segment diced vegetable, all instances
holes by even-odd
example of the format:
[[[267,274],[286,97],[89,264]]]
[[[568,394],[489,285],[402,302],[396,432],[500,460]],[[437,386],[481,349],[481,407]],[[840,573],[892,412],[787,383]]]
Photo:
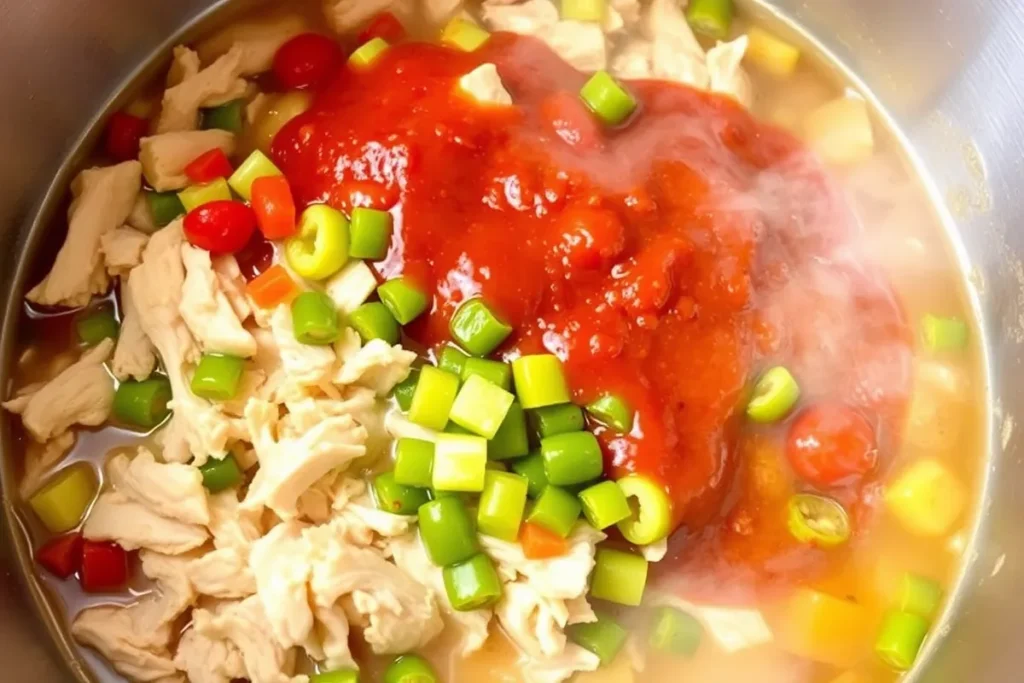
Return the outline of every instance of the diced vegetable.
[[[694,655],[699,647],[703,634],[703,628],[698,620],[689,614],[669,606],[661,606],[655,610],[654,617],[650,631],[648,641],[652,649],[662,652],[690,657]]]
[[[141,138],[147,135],[149,123],[146,119],[122,111],[118,111],[111,115],[106,127],[104,139],[104,151],[115,162],[134,160],[139,156],[140,142]]]
[[[688,22],[695,32],[717,40],[723,40],[727,38],[731,24],[734,12],[732,0],[689,0],[686,16]]]
[[[285,242],[285,252],[289,265],[302,277],[314,280],[324,280],[340,270],[348,260],[349,224],[343,215],[338,211],[325,204],[311,205],[302,212],[297,233]]]
[[[570,403],[564,403],[556,405],[547,406],[529,411],[528,420],[536,440],[565,433],[582,431],[585,423],[582,408]]]
[[[218,179],[226,179],[234,172],[229,160],[223,150],[215,147],[197,157],[185,167],[184,172],[191,182],[197,184],[206,184]],[[230,194],[224,198],[231,199]]]
[[[178,192],[178,198],[186,211],[192,211],[205,204],[216,201],[232,201],[232,195],[226,180],[222,178],[217,178],[205,184],[193,185]]]
[[[247,284],[246,291],[256,305],[264,309],[271,309],[283,303],[289,303],[302,291],[291,277],[286,268],[280,264],[274,264]]]
[[[784,78],[789,76],[794,72],[801,53],[798,48],[784,41],[759,27],[750,27],[747,32],[748,44],[746,55],[746,59],[762,70],[777,77]]]
[[[251,204],[257,219],[257,225],[264,237],[270,240],[278,240],[292,237],[297,232],[296,208],[289,183],[283,176],[264,176],[254,180],[251,187]]]
[[[216,107],[201,109],[201,126],[203,130],[219,129],[237,134],[242,131],[244,117],[245,99],[237,99]]]
[[[350,256],[354,258],[374,260],[381,260],[387,255],[392,231],[392,217],[388,212],[364,207],[352,208],[350,224],[351,241],[350,248]]]
[[[873,633],[873,619],[870,611],[862,605],[807,588],[798,588],[781,606],[781,611],[773,617],[772,630],[780,647],[786,652],[821,663],[839,667],[852,666],[869,654]]]
[[[76,332],[80,343],[87,346],[94,346],[105,339],[116,339],[119,331],[119,324],[110,305],[103,305],[96,307],[77,317],[75,321]]]
[[[671,529],[672,519],[672,505],[664,487],[642,475],[632,473],[616,482],[630,502],[635,512],[628,518],[618,523],[618,529],[629,542],[639,546],[648,545],[666,537]]]
[[[802,126],[804,140],[826,163],[836,165],[849,165],[864,161],[874,152],[874,139],[871,121],[866,101],[855,97],[840,97],[824,104],[813,110],[805,116]]]
[[[454,340],[464,349],[474,356],[487,356],[503,342],[512,333],[512,328],[497,317],[481,299],[475,298],[465,302],[457,309],[450,322],[450,331]]]
[[[422,290],[410,282],[407,278],[400,277],[387,281],[378,287],[377,292],[380,299],[400,324],[405,325],[411,322],[427,309],[428,301],[426,295]]]
[[[310,345],[330,345],[341,336],[341,325],[333,301],[323,292],[307,291],[298,295],[291,303],[294,336],[300,343]]]
[[[884,499],[888,508],[908,531],[921,536],[936,537],[948,533],[960,518],[966,504],[967,496],[964,485],[946,466],[934,459],[922,459],[913,463],[902,472],[885,488]]]
[[[557,486],[547,485],[538,495],[527,518],[528,522],[541,526],[563,538],[568,536],[577,522],[583,506],[579,499],[571,493]]]
[[[433,443],[417,439],[407,438],[401,438],[396,442],[394,477],[395,481],[402,485],[429,488],[432,483],[432,471],[435,447]]]
[[[430,664],[419,655],[407,654],[397,658],[385,669],[383,683],[439,683],[439,680]]]
[[[413,368],[407,377],[395,386],[392,393],[402,411],[409,411],[412,403],[412,399],[419,379],[419,369]]]
[[[257,178],[282,175],[282,173],[263,152],[255,149],[228,179],[229,186],[240,196],[246,200],[251,200],[251,190],[252,184]]]
[[[481,533],[508,541],[515,541],[518,535],[526,504],[528,483],[525,477],[512,473],[496,471],[486,471],[483,493],[480,497],[477,518],[477,525]]]
[[[860,412],[849,406],[839,403],[818,403],[799,412],[790,424],[786,444],[786,456],[794,471],[804,480],[820,488],[825,488],[863,476],[874,469],[879,457],[874,428]]]
[[[443,579],[447,595],[454,609],[460,611],[469,611],[489,607],[496,603],[502,597],[502,584],[492,561],[486,553],[478,553],[469,559],[460,563],[445,567],[443,571]]]
[[[561,536],[537,524],[527,522],[522,525],[519,539],[526,559],[547,559],[564,555],[568,552],[569,545],[567,540]]]
[[[276,257],[276,249],[274,244],[266,239],[259,233],[255,233],[253,237],[245,247],[234,255],[243,278],[248,282],[250,282],[261,275],[274,265],[274,261]]]
[[[480,551],[475,527],[463,501],[457,496],[446,496],[437,498],[421,506],[418,510],[418,520],[421,537],[425,548],[433,563],[439,566],[446,566],[467,560]]]
[[[115,394],[112,410],[114,415],[119,421],[133,425],[149,428],[160,424],[169,414],[168,404],[172,397],[171,385],[165,377],[151,377],[143,381],[125,380],[120,382]]]
[[[198,364],[191,380],[190,387],[193,394],[206,399],[218,401],[227,401],[233,399],[237,393],[244,370],[244,359],[233,356],[221,354],[203,354]]]
[[[217,493],[236,486],[242,482],[243,474],[234,456],[229,453],[220,459],[211,457],[205,464],[199,467],[205,488],[212,493]]]
[[[584,514],[592,526],[599,530],[605,529],[630,517],[632,513],[626,497],[622,490],[615,482],[606,480],[585,489],[579,493],[579,498],[582,504]]]
[[[591,582],[590,593],[593,597],[628,606],[637,606],[641,603],[647,579],[648,563],[642,556],[608,548],[598,548],[595,557],[595,567]]]
[[[472,357],[468,357],[464,359],[460,374],[462,381],[466,381],[470,376],[477,375],[507,391],[512,391],[512,370],[509,364],[498,361]]]
[[[926,348],[931,352],[954,351],[965,349],[968,341],[968,326],[963,320],[957,317],[939,317],[928,313],[922,320],[922,333]]]
[[[339,669],[315,674],[309,677],[310,683],[359,683],[360,679],[358,671],[353,669]]]
[[[606,0],[562,0],[561,7],[561,19],[568,20],[586,22],[602,22],[606,14]]]
[[[544,469],[548,482],[561,486],[587,482],[600,476],[603,471],[603,459],[601,449],[594,435],[588,432],[572,432],[557,435],[543,439],[540,444],[540,451],[544,461]]]
[[[36,551],[35,558],[37,562],[55,576],[62,579],[66,579],[81,568],[83,540],[82,533],[74,532],[53,538],[48,541]]]
[[[258,149],[268,152],[277,133],[290,121],[309,109],[312,101],[312,93],[302,91],[291,91],[279,95],[267,94],[262,110],[254,120],[251,133]]]
[[[830,498],[813,494],[803,493],[791,496],[787,506],[787,523],[790,533],[797,541],[823,548],[831,548],[842,544],[849,540],[851,533],[850,521],[846,511],[840,503]]]
[[[613,78],[608,72],[602,70],[595,73],[586,83],[580,91],[580,96],[583,101],[597,117],[607,125],[617,125],[625,121],[634,111],[637,105],[636,99]]]
[[[408,413],[409,419],[416,424],[439,431],[444,429],[448,422],[450,411],[459,389],[459,379],[455,374],[430,366],[423,366]]]
[[[571,398],[562,363],[556,356],[549,354],[524,355],[511,363],[517,393],[524,409],[533,409],[570,402]]]
[[[603,666],[612,662],[625,643],[628,634],[626,630],[612,618],[606,615],[598,614],[595,622],[585,623],[572,625],[566,628],[566,633],[572,641],[598,656]]]
[[[800,391],[799,386],[790,372],[784,366],[776,366],[763,373],[755,385],[752,396],[746,408],[746,414],[752,421],[760,423],[773,423],[779,421],[787,415],[799,399]]]
[[[517,460],[512,463],[512,470],[526,478],[528,482],[528,494],[530,498],[535,498],[539,497],[548,485],[548,482],[544,467],[544,461],[539,451]]]
[[[401,329],[391,312],[381,302],[369,302],[363,304],[350,314],[348,318],[349,325],[355,329],[364,343],[368,342],[373,339],[381,339],[392,345],[397,344],[401,337]]]
[[[493,438],[508,412],[515,399],[513,395],[478,375],[473,375],[466,380],[459,391],[450,411],[451,421],[487,439]]]
[[[296,35],[279,47],[274,55],[272,69],[277,80],[285,89],[299,89],[317,86],[327,80],[342,61],[343,57],[341,47],[332,38],[312,32]]]
[[[488,456],[491,461],[503,460],[525,456],[529,450],[525,413],[518,402],[514,401],[509,407],[505,417],[494,436],[488,443]]]
[[[96,475],[90,467],[83,465],[78,465],[65,468],[59,471],[37,492],[29,500],[30,507],[49,532],[56,534],[63,533],[77,526],[95,496],[98,486]]]
[[[619,433],[626,434],[632,430],[634,419],[634,411],[624,399],[614,394],[607,394],[586,405],[586,412],[599,422]]]
[[[485,30],[472,22],[460,17],[456,17],[449,21],[441,33],[441,43],[468,52],[473,52],[483,45],[490,38],[490,34]]]
[[[351,53],[348,59],[348,63],[353,67],[359,69],[364,69],[369,67],[389,48],[389,44],[384,39],[377,37],[365,43]]]
[[[177,193],[172,191],[164,192],[146,191],[145,196],[155,223],[159,227],[163,227],[179,217],[184,215],[186,211]]]
[[[204,203],[186,214],[183,224],[185,237],[194,246],[206,250],[215,255],[238,252],[248,244],[256,228],[256,216],[250,207],[240,202],[232,200],[215,200]]]
[[[374,495],[378,508],[393,514],[406,515],[416,514],[420,506],[426,504],[429,500],[427,492],[423,489],[405,485],[397,482],[394,472],[381,473],[374,478],[373,487]]]
[[[438,357],[437,367],[456,375],[457,377],[461,376],[465,363],[469,356],[462,351],[452,346],[445,346],[441,351]]]
[[[435,445],[435,452],[432,475],[432,485],[435,490],[479,492],[484,489],[487,459],[487,440],[480,436],[447,433],[439,435]]]
[[[937,582],[922,576],[908,572],[903,575],[900,587],[898,606],[900,611],[918,615],[930,622],[938,613],[943,597],[943,589]]]
[[[916,614],[894,610],[887,613],[884,619],[875,644],[875,652],[886,665],[898,671],[906,671],[912,667],[930,626],[927,620]]]
[[[127,554],[121,546],[112,542],[101,542],[85,540],[82,547],[82,563],[79,579],[82,589],[87,592],[113,592],[122,588],[127,581],[128,575],[128,561]]]

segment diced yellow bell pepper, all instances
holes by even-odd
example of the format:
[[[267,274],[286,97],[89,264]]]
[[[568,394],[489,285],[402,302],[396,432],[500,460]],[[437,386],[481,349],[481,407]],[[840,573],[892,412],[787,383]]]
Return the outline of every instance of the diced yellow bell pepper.
[[[965,487],[947,467],[937,460],[928,458],[917,461],[909,466],[886,487],[884,499],[888,508],[907,530],[920,536],[931,537],[940,536],[949,532],[962,515],[967,499]]]
[[[825,664],[841,667],[852,666],[870,653],[874,635],[873,622],[870,612],[859,604],[808,588],[800,588],[784,603],[771,620],[777,643],[781,649],[791,654]]]
[[[800,50],[770,33],[758,27],[752,27],[747,33],[749,42],[746,54],[746,59],[759,68],[764,71],[778,77],[785,77],[790,75],[794,72],[800,56]]]
[[[251,187],[253,182],[260,177],[275,176],[283,174],[263,152],[257,150],[252,152],[246,160],[242,162],[228,180],[228,184],[236,193],[247,201],[251,200]]]
[[[232,196],[227,180],[223,178],[218,178],[208,183],[190,186],[178,193],[179,199],[187,212],[207,203],[219,200],[231,200]]]
[[[35,513],[51,533],[62,533],[70,530],[77,526],[94,497],[98,487],[97,477],[90,467],[83,465],[76,465],[60,471],[40,490],[30,498],[29,503]]]
[[[866,102],[860,98],[844,96],[825,103],[807,114],[803,122],[802,136],[807,143],[827,164],[838,165],[851,165],[867,160],[874,152],[874,139],[872,125]]]

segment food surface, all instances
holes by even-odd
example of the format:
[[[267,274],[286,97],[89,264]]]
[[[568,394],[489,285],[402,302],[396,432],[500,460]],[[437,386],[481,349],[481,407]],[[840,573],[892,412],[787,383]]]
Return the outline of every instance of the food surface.
[[[129,106],[110,117],[101,149],[71,185],[65,240],[29,292],[13,389],[3,406],[19,425],[24,455],[19,489],[42,576],[65,605],[71,636],[129,681],[300,683],[511,681],[754,680],[821,683],[887,683],[910,669],[941,611],[968,536],[980,448],[977,361],[956,275],[915,186],[857,93],[841,91],[799,47],[720,0],[487,0],[482,3],[328,0],[285,9],[271,5],[173,53],[164,81],[143,87]]]

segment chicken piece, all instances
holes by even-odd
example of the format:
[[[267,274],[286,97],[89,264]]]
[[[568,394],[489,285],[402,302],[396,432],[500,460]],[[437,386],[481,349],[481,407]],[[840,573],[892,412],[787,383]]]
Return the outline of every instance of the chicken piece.
[[[384,420],[385,428],[390,436],[395,439],[408,438],[430,441],[432,443],[436,442],[438,437],[438,432],[421,426],[412,422],[403,414],[398,409],[387,411]]]
[[[481,546],[498,564],[499,573],[508,581],[514,581],[518,575],[524,577],[540,595],[547,598],[572,599],[585,594],[587,590],[587,579],[594,565],[595,545],[607,537],[581,521],[574,529],[568,539],[570,546],[567,553],[555,558],[536,560],[525,558],[521,544],[504,541],[485,535],[480,536]]]
[[[186,523],[160,516],[145,505],[119,492],[103,492],[98,498],[87,518],[83,528],[83,536],[89,540],[116,541],[127,550],[145,548],[169,555],[181,554],[202,546],[209,537],[206,528],[200,525]]]
[[[208,638],[198,633],[194,628],[190,628],[182,635],[173,662],[178,669],[186,674],[190,683],[230,683],[235,679],[245,678],[246,674],[241,654],[235,646],[226,640]]]
[[[242,274],[236,258],[230,254],[216,256],[212,260],[212,267],[217,276],[219,288],[227,298],[238,319],[244,323],[252,314],[252,309],[246,293],[247,282]]]
[[[350,328],[346,328],[335,346],[339,367],[333,378],[335,384],[344,385],[357,384],[373,390],[377,396],[386,396],[400,382],[408,377],[412,363],[416,358],[416,353],[404,349],[399,345],[392,346],[382,339],[373,339],[360,349],[358,334]]]
[[[218,406],[223,413],[235,417],[244,417],[244,410],[249,398],[260,396],[260,390],[267,381],[266,374],[251,362],[246,362],[243,367],[243,372],[235,396],[231,399],[218,402]]]
[[[150,205],[145,192],[140,192],[137,195],[130,212],[126,220],[127,225],[145,234],[149,235],[155,232],[159,229],[155,222]]]
[[[209,252],[183,243],[181,249],[182,260],[186,272],[179,308],[181,316],[204,351],[210,353],[218,353],[245,358],[256,355],[256,343],[251,334],[244,329],[226,295],[221,291],[218,277],[214,270]]]
[[[256,582],[257,592],[272,632],[279,643],[286,648],[299,645],[308,639],[313,630],[314,618],[308,595],[308,584],[311,574],[311,568],[307,559],[308,549],[307,541],[303,535],[304,525],[293,520],[278,525],[253,544],[250,563]]]
[[[598,656],[577,645],[569,643],[560,654],[553,657],[540,659],[532,658],[525,658],[521,663],[524,678],[527,683],[560,683],[570,678],[578,672],[588,672],[597,670],[601,663]]]
[[[139,447],[136,457],[130,458],[122,453],[111,458],[107,466],[108,477],[116,491],[145,506],[158,515],[189,524],[207,525],[211,521],[202,474],[198,469],[189,465],[157,462],[152,453],[144,447]]]
[[[649,562],[659,562],[667,555],[667,539],[662,538],[660,541],[644,546],[640,546],[639,550],[642,556]]]
[[[226,605],[216,614],[208,610],[198,609],[193,612],[193,627],[198,634],[216,641],[226,640],[241,653],[246,678],[252,683],[308,683],[308,676],[292,676],[293,664],[289,652],[278,644],[273,635],[261,602],[257,596],[251,596],[241,601]]]
[[[73,425],[97,426],[109,419],[114,397],[114,386],[103,364],[113,352],[114,342],[110,339],[105,339],[94,347],[86,351],[79,360],[53,378],[30,393],[23,394],[1,405],[9,411],[20,415],[24,426],[35,441],[44,443],[63,434]]]
[[[399,18],[408,20],[413,13],[413,8],[411,0],[323,0],[323,12],[328,24],[334,32],[340,35],[346,34],[360,27],[382,11],[390,11]]]
[[[335,485],[332,508],[336,515],[332,523],[336,529],[339,537],[346,542],[362,547],[373,546],[381,548],[391,547],[385,540],[406,535],[416,520],[415,516],[399,515],[379,509],[371,498],[365,483],[361,480],[353,478],[343,478]]]
[[[253,76],[269,71],[272,67],[274,56],[279,48],[291,38],[310,29],[307,20],[299,14],[276,12],[269,16],[232,22],[197,45],[199,55],[207,64],[234,50],[240,52],[238,74],[245,76]]]
[[[567,643],[564,629],[568,622],[569,613],[564,600],[544,597],[526,581],[514,581],[505,585],[503,595],[495,609],[498,619],[506,633],[528,655],[535,658],[548,658],[561,654]]]
[[[608,4],[608,15],[614,14],[618,17],[618,21],[613,21],[607,18],[606,19],[603,26],[606,32],[610,32],[621,29],[625,26],[630,26],[640,21],[642,8],[640,0],[610,0]]]
[[[227,490],[209,496],[210,521],[208,526],[213,537],[215,547],[219,549],[232,548],[247,548],[264,534],[258,513],[241,509],[235,490]]]
[[[75,442],[75,434],[71,431],[67,431],[52,438],[44,444],[30,442],[27,446],[24,463],[24,471],[19,484],[19,492],[23,500],[27,500],[42,486],[53,467],[71,450]]]
[[[101,236],[100,241],[101,250],[105,267],[110,277],[123,277],[134,267],[140,263],[143,251],[150,236],[131,227],[124,226],[108,231]]]
[[[281,305],[276,308],[271,317],[271,329],[280,354],[282,367],[288,379],[300,387],[324,387],[329,385],[336,360],[335,353],[331,347],[302,344],[294,336],[292,316],[289,305]]]
[[[314,627],[317,650],[315,659],[322,661],[325,669],[332,670],[343,668],[358,668],[350,649],[349,641],[350,625],[343,608],[339,606],[328,608],[316,606],[314,612],[316,622]],[[307,643],[306,648],[308,652],[312,643]]]
[[[342,470],[353,460],[365,455],[366,430],[357,424],[350,414],[328,417],[300,436],[290,437],[275,433],[279,425],[278,406],[252,398],[246,408],[245,415],[254,448],[261,465],[242,504],[242,509],[257,510],[265,505],[283,519],[296,517],[298,497],[319,479],[332,470]]]
[[[621,79],[647,79],[652,78],[652,68],[651,64],[652,46],[650,41],[639,39],[634,39],[627,42],[618,50],[610,62],[609,69],[614,76]]]
[[[188,567],[194,558],[187,556],[174,556],[143,549],[139,554],[143,574],[156,584],[156,589],[134,604],[133,622],[140,631],[151,634],[162,642],[169,642],[175,633],[175,621],[195,602],[197,595],[188,578]]]
[[[753,102],[753,88],[748,76],[741,66],[748,44],[748,38],[744,35],[730,42],[720,42],[707,52],[706,60],[709,76],[709,91],[728,95],[744,106],[749,108]]]
[[[329,471],[325,476],[318,480],[299,497],[298,506],[298,518],[319,524],[329,521],[332,511],[332,504],[333,488],[339,473]]]
[[[458,79],[458,87],[462,92],[479,104],[488,105],[507,106],[512,104],[512,97],[505,88],[495,65],[491,63],[484,63]]]
[[[557,54],[576,69],[586,72],[594,72],[605,68],[607,64],[607,48],[604,33],[600,25],[594,23],[566,20],[544,27],[535,35],[542,40]]]
[[[157,191],[179,190],[187,186],[190,182],[184,170],[187,165],[203,153],[219,147],[229,158],[235,151],[236,141],[233,133],[217,129],[210,130],[170,132],[143,138],[140,145],[140,159],[143,173],[148,183]],[[117,224],[125,222],[123,217]]]
[[[526,2],[510,4],[501,0],[485,0],[481,7],[481,18],[488,28],[499,31],[506,31],[526,35],[539,35],[543,29],[553,26],[559,22],[560,18],[557,6],[550,0],[527,0]]]
[[[241,48],[234,47],[207,67],[196,73],[186,73],[180,82],[166,90],[163,97],[161,111],[156,124],[156,134],[184,131],[195,131],[199,125],[199,108],[217,106],[233,100],[242,98],[247,92],[248,84],[241,76]]]
[[[111,363],[111,371],[117,379],[122,381],[132,378],[140,381],[150,377],[156,366],[156,355],[152,344],[142,328],[140,316],[128,287],[126,277],[121,295],[122,317],[121,325]]]
[[[377,287],[377,281],[372,271],[363,260],[354,260],[324,282],[324,291],[334,302],[339,312],[343,315],[348,315],[366,301],[375,291]]]
[[[187,79],[194,77],[201,69],[201,60],[198,53],[185,45],[178,45],[173,48],[172,61],[167,73],[166,88],[172,88],[180,84]]]
[[[193,561],[189,566],[188,571],[189,580],[199,594],[226,599],[243,598],[256,593],[257,588],[254,576],[249,565],[249,554],[248,549],[230,547],[211,551]]]
[[[651,0],[645,20],[645,31],[652,42],[651,51],[652,76],[686,84],[699,89],[707,89],[709,84],[705,53],[693,33],[677,0]]]
[[[479,650],[487,640],[489,633],[489,625],[494,612],[490,609],[480,609],[469,611],[459,611],[453,607],[448,597],[444,583],[442,569],[434,564],[426,554],[418,533],[407,533],[391,540],[389,547],[396,565],[408,575],[414,577],[432,590],[437,601],[448,620],[458,628],[459,640],[455,647],[460,657],[466,657]]]
[[[109,278],[103,266],[101,239],[108,232],[122,226],[130,213],[141,187],[141,165],[136,161],[128,161],[113,166],[87,169],[78,174],[71,184],[73,198],[68,213],[68,233],[48,275],[27,293],[26,298],[36,304],[52,306],[85,306],[94,294],[103,294],[109,288]]]

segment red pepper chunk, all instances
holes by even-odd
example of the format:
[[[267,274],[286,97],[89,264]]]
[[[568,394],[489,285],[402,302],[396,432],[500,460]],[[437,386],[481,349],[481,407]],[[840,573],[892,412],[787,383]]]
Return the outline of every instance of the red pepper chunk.
[[[38,549],[36,553],[36,561],[51,573],[61,579],[66,579],[81,568],[83,540],[81,533],[75,532],[53,538]]]
[[[107,125],[104,141],[104,148],[107,155],[115,161],[120,162],[136,159],[139,155],[140,141],[147,133],[149,124],[147,120],[127,113],[119,111],[112,115]]]
[[[365,43],[375,38],[381,38],[390,43],[398,42],[405,37],[405,28],[397,18],[390,12],[385,11],[375,16],[358,35],[357,40],[360,45]]]
[[[270,240],[277,240],[289,237],[296,232],[296,208],[288,181],[282,176],[265,176],[257,179],[252,183],[251,194],[251,204],[256,216],[257,224],[264,237]]]
[[[87,592],[107,592],[117,590],[124,586],[128,578],[128,559],[126,551],[118,544],[111,542],[87,541],[83,541],[82,552],[82,564],[79,578],[82,588]]]
[[[224,152],[217,147],[202,154],[191,162],[185,167],[184,172],[191,181],[198,184],[204,184],[220,178],[227,178],[234,172],[230,162]]]
[[[286,89],[299,89],[313,87],[325,81],[342,61],[343,54],[340,46],[332,39],[326,36],[314,33],[305,33],[293,37],[278,49],[273,60],[273,71],[278,82]]]
[[[247,245],[256,228],[256,215],[250,207],[238,201],[230,200],[216,200],[202,205],[189,212],[184,219],[183,225],[185,236],[192,245],[209,251],[213,254],[224,254],[237,252]]]

